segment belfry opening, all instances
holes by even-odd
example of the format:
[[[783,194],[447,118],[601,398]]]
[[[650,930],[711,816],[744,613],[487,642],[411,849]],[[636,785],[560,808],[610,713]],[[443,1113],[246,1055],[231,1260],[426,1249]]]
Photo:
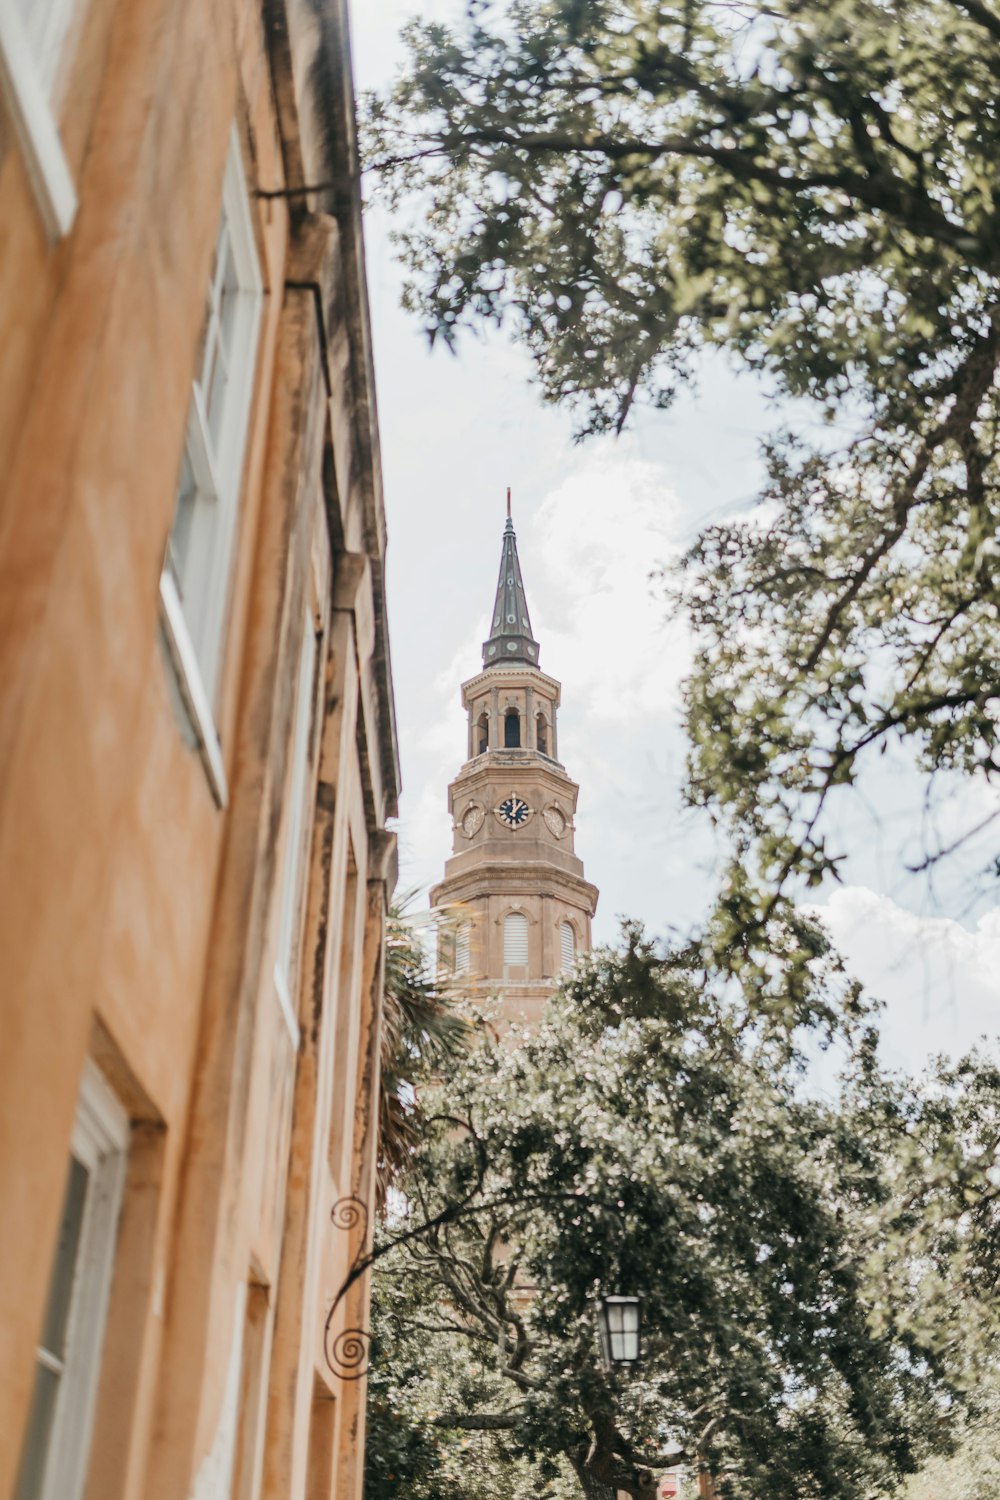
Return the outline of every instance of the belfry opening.
[[[521,744],[520,721],[520,715],[517,709],[511,708],[506,711],[504,722],[504,748],[520,748]]]

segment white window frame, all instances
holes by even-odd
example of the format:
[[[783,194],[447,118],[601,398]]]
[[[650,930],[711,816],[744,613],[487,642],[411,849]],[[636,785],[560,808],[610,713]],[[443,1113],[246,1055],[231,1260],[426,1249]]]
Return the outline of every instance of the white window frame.
[[[59,58],[71,18],[74,0],[50,0],[41,56],[33,45],[13,0],[0,0],[0,87],[15,129],[48,236],[54,240],[70,233],[79,203],[50,100]]]
[[[306,615],[297,679],[287,822],[279,890],[277,954],[274,970],[274,981],[280,1007],[294,1047],[299,1048],[300,1030],[291,992],[301,929],[301,899],[302,879],[309,828],[306,793],[311,762],[315,670],[317,657],[317,637],[310,607]]]
[[[70,1152],[90,1173],[74,1270],[65,1338],[65,1353],[49,1438],[40,1500],[80,1500],[86,1478],[130,1135],[129,1116],[95,1065],[88,1059],[84,1068]],[[44,1362],[45,1350],[39,1350],[39,1363]]]
[[[455,937],[455,956],[454,971],[456,975],[469,973],[471,969],[471,938],[472,934],[471,921],[463,920],[457,927]]]
[[[225,640],[225,629],[263,302],[263,287],[238,134],[233,127],[224,178],[219,236],[228,232],[238,279],[237,307],[219,440],[214,446],[209,438],[204,395],[197,376],[193,382],[184,449],[201,499],[192,522],[191,551],[194,555],[187,600],[183,599],[167,556],[160,577],[161,621],[183,704],[218,806],[226,807],[228,791],[214,710]]]

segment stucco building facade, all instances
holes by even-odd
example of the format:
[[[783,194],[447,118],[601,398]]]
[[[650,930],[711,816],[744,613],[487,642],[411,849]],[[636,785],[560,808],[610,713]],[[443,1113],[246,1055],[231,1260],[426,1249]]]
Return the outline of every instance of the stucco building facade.
[[[335,1300],[367,1228],[374,1164],[384,915],[395,877],[393,818],[399,785],[383,581],[385,542],[345,0],[3,0],[0,12],[0,983],[0,1497],[4,1500],[354,1500],[361,1489],[364,1385],[350,1329],[366,1325],[365,1282]]]
[[[591,923],[598,897],[575,850],[575,818],[579,789],[559,759],[560,682],[539,669],[540,646],[533,636],[508,496],[508,516],[502,539],[500,569],[489,637],[483,646],[483,669],[462,685],[462,702],[468,718],[467,759],[447,792],[453,823],[453,853],[446,863],[443,880],[430,892],[431,905],[449,914],[443,927],[442,958],[470,996],[500,998],[503,1019],[530,1024],[537,1021],[562,974],[591,944]]]

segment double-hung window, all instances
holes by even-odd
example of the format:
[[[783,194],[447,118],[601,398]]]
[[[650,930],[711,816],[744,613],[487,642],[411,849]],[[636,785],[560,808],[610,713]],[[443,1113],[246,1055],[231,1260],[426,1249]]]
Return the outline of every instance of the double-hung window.
[[[310,763],[313,692],[316,658],[316,637],[310,610],[306,618],[297,679],[287,824],[279,893],[278,940],[274,979],[282,1011],[294,1044],[298,1046],[299,1030],[292,988],[301,922],[301,874],[304,863],[304,846],[308,825],[308,806],[306,796]]]
[[[52,102],[59,66],[77,0],[0,0],[0,84],[47,230],[53,239],[69,232],[77,209],[76,193],[60,139]]]
[[[159,589],[166,635],[189,722],[200,747],[217,802],[226,804],[226,782],[213,713],[224,639],[226,614],[262,300],[262,287],[238,142],[234,131],[225,173],[222,214],[207,294],[201,341],[193,384],[174,515]]]
[[[34,1389],[14,1500],[79,1500],[85,1481],[130,1131],[127,1115],[95,1066],[88,1062],[82,1083],[73,1136],[60,1225],[45,1314],[37,1351]]]

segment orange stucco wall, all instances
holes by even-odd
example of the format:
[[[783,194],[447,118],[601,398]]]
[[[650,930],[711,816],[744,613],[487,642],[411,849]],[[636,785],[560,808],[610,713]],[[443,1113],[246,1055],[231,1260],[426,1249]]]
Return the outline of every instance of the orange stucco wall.
[[[59,129],[80,202],[71,234],[49,242],[9,119],[0,116],[0,1072],[0,1498],[14,1487],[60,1210],[79,1079],[89,1054],[127,1106],[134,1128],[87,1479],[88,1497],[303,1494],[317,1379],[340,1394],[323,1360],[322,1327],[342,1248],[330,1250],[329,1211],[338,1192],[370,1192],[372,1059],[377,1042],[382,913],[394,873],[385,823],[396,795],[384,629],[373,578],[383,564],[377,445],[356,373],[370,381],[356,204],[326,215],[253,199],[254,229],[265,289],[216,716],[230,789],[221,810],[179,716],[161,636],[158,581],[171,519],[230,133],[236,125],[249,189],[281,187],[288,174],[315,169],[297,135],[296,16],[251,0],[78,0],[55,99]],[[275,891],[284,851],[296,668],[307,609],[319,643],[309,778],[310,829],[294,1000],[302,1038],[292,1037],[274,994]],[[348,839],[362,899],[354,968],[341,975]],[[332,1482],[361,1439],[327,1420]],[[256,1288],[260,1339],[251,1364],[247,1287]],[[333,1138],[345,1164],[340,1180],[320,1171]],[[276,1405],[267,1394],[278,1372],[293,1395]],[[285,18],[278,50],[264,21]],[[336,1098],[330,1082],[337,1066],[349,1085]],[[243,1409],[260,1391],[255,1428]],[[236,1370],[236,1418],[225,1407]],[[333,361],[352,360],[353,386]],[[253,1438],[252,1462],[232,1451]]]

